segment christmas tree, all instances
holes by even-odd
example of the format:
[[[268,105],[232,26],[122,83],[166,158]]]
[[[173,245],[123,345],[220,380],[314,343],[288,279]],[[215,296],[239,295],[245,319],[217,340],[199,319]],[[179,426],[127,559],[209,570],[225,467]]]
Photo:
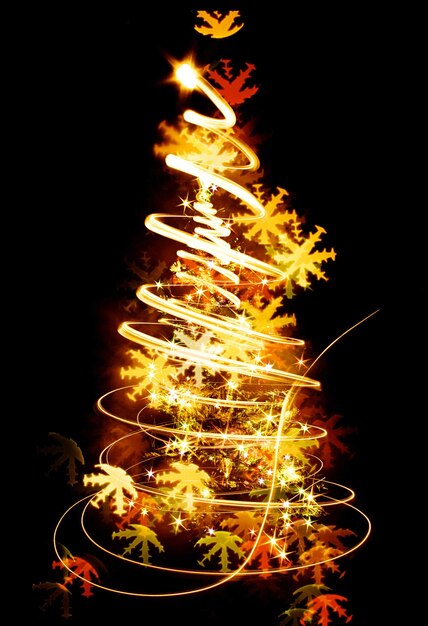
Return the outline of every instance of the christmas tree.
[[[287,189],[266,182],[256,149],[258,141],[253,120],[245,118],[244,108],[258,92],[252,63],[238,67],[226,56],[199,67],[193,59],[172,63],[172,77],[196,107],[187,108],[176,122],[162,121],[154,151],[164,162],[178,192],[164,211],[149,214],[144,222],[148,231],[136,295],[140,317],[120,323],[119,332],[126,342],[126,360],[119,368],[120,385],[100,398],[97,406],[109,429],[112,422],[121,424],[122,433],[101,451],[99,462],[81,481],[87,493],[67,511],[55,530],[56,561],[53,568],[63,572],[62,582],[40,584],[64,600],[64,617],[69,617],[69,589],[76,582],[87,597],[99,589],[124,596],[151,598],[202,594],[232,584],[279,586],[284,609],[278,614],[278,624],[328,624],[331,616],[346,623],[351,619],[346,597],[333,591],[331,581],[342,574],[343,557],[357,549],[370,533],[370,521],[353,504],[353,491],[325,478],[333,462],[332,448],[346,451],[335,416],[327,416],[323,407],[320,382],[310,374],[319,357],[310,359],[305,342],[298,337],[296,316],[291,307],[294,298],[317,281],[326,281],[325,265],[336,258],[335,251],[321,246],[325,228],[309,224],[293,207]],[[238,11],[225,13],[196,11],[195,31],[202,37],[226,41],[246,27]],[[69,518],[79,518],[89,550],[66,549]],[[46,450],[83,462],[78,446],[53,433],[60,446]],[[118,573],[115,580],[104,581],[101,569]],[[69,482],[77,482],[74,462]],[[85,556],[97,551],[96,559]]]

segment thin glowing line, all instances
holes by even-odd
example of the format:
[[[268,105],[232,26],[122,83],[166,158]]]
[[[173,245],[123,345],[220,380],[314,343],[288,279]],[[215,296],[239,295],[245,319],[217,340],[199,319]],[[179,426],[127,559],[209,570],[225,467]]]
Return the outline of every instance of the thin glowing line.
[[[329,349],[346,335],[380,311],[380,309],[377,309],[346,330],[328,345],[316,358],[306,370],[306,373],[310,371],[310,370],[315,364]]]

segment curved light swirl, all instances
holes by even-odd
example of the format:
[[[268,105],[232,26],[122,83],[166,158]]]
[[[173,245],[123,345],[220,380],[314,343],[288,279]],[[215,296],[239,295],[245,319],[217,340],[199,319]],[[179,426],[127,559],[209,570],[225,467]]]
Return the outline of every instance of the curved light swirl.
[[[235,264],[240,268],[244,267],[277,282],[285,279],[285,274],[279,269],[258,259],[232,249],[224,239],[231,231],[225,221],[216,216],[217,211],[206,198],[206,191],[213,186],[222,188],[236,197],[250,209],[250,215],[243,218],[248,220],[263,219],[265,208],[252,193],[229,178],[182,157],[169,153],[165,160],[168,166],[198,179],[200,188],[192,207],[199,214],[193,217],[193,221],[206,227],[196,226],[193,234],[170,225],[165,221],[178,218],[162,213],[150,214],[144,222],[149,230],[212,256],[209,260],[184,250],[177,251],[179,258],[190,259],[204,265],[208,264],[224,277],[224,281],[214,281],[209,290],[220,294],[229,301],[231,308],[239,308],[240,298],[223,285],[239,286],[239,276],[223,265]],[[211,313],[196,308],[183,300],[156,294],[156,285],[144,284],[137,291],[137,297],[144,303],[165,313],[173,318],[172,326],[176,319],[207,329],[223,342],[231,340],[237,341],[247,350],[260,350],[266,342],[295,346],[303,346],[304,342],[298,339],[270,335],[256,331],[240,319]],[[157,337],[141,331],[141,323],[126,321],[119,326],[119,333],[130,340],[167,357],[201,365],[221,371],[281,382],[295,386],[320,387],[319,382],[306,376],[261,365],[247,363],[194,349]],[[199,90],[209,98],[223,117],[217,118],[202,115],[192,110],[186,110],[183,115],[185,121],[213,132],[232,145],[246,157],[247,164],[234,166],[227,169],[258,169],[259,161],[252,149],[245,143],[226,131],[236,124],[236,116],[231,107],[211,85],[188,64],[183,64],[176,71],[177,78],[187,87]],[[191,280],[191,276],[182,272],[181,277],[185,276]]]
[[[243,578],[264,575],[280,574],[284,573],[284,568],[279,568],[264,570],[247,570],[235,571],[226,576],[221,571],[185,570],[177,568],[157,566],[152,564],[144,564],[131,558],[112,552],[93,537],[86,527],[85,519],[91,499],[90,495],[82,498],[69,507],[63,514],[56,525],[53,538],[54,548],[58,561],[62,563],[63,568],[76,578],[100,590],[120,595],[141,598],[162,598],[186,596],[196,594],[213,589],[238,576]],[[158,571],[167,573],[193,575],[199,578],[218,578],[222,580],[191,588],[180,591],[166,591],[159,593],[130,590],[123,587],[123,580],[115,586],[100,583],[88,577],[77,572],[71,568],[68,561],[64,559],[60,548],[61,544],[59,535],[65,520],[78,507],[83,507],[80,517],[82,530],[87,539],[96,547],[103,552],[126,563],[142,569]],[[344,557],[359,549],[368,538],[371,532],[371,522],[365,513],[346,500],[343,505],[358,516],[363,518],[366,527],[362,537],[342,554],[319,560],[312,565],[319,566]],[[297,565],[287,568],[288,572],[292,573],[306,568],[306,565]]]

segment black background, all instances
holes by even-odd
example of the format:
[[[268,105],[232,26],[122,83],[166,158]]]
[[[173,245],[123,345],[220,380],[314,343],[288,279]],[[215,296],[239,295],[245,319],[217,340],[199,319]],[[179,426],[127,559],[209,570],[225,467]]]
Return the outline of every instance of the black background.
[[[31,584],[52,579],[52,531],[59,517],[75,496],[60,476],[46,476],[46,459],[38,452],[52,430],[76,440],[84,451],[94,425],[94,402],[105,389],[118,341],[116,327],[123,312],[118,305],[129,259],[140,250],[145,215],[155,210],[156,187],[166,174],[152,152],[160,120],[182,113],[176,88],[165,81],[171,70],[167,55],[180,60],[193,51],[197,61],[211,62],[210,55],[255,63],[260,90],[255,99],[257,123],[268,138],[259,155],[271,183],[291,191],[295,209],[326,229],[325,247],[335,247],[337,260],[326,268],[329,279],[301,295],[297,322],[316,355],[336,337],[374,311],[379,311],[325,353],[318,371],[328,403],[357,431],[352,458],[339,463],[337,478],[357,491],[357,505],[372,519],[373,531],[368,541],[352,559],[341,590],[349,599],[354,625],[409,623],[407,615],[418,610],[417,590],[422,584],[415,572],[425,533],[419,508],[424,434],[423,344],[425,340],[424,177],[420,152],[424,148],[423,85],[421,17],[409,7],[386,5],[384,9],[362,4],[300,6],[299,10],[272,1],[257,4],[235,3],[228,9],[241,7],[245,25],[239,35],[214,42],[194,32],[195,10],[211,6],[118,5],[96,9],[52,9],[34,16],[34,28],[28,49],[28,161],[34,177],[30,214],[25,222],[28,275],[21,277],[26,290],[31,331],[28,336],[31,360],[29,424],[34,540],[30,582],[31,622],[35,624],[61,624],[55,607],[44,613],[39,608],[41,592],[31,590]],[[252,604],[238,586],[203,597],[153,603],[96,593],[94,598],[77,603],[70,624],[87,624],[115,617],[122,622],[144,621],[155,607],[158,622],[168,624],[231,624],[240,619],[248,624],[277,624],[272,603],[255,597]],[[94,450],[89,451],[89,462],[97,462]]]

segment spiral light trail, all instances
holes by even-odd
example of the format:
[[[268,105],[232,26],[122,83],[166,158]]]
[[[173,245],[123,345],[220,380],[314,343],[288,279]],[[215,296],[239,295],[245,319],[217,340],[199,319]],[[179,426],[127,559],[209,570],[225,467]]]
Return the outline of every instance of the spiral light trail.
[[[173,386],[161,375],[157,389],[135,408],[124,409],[132,385],[113,390],[100,398],[97,406],[104,415],[135,427],[131,436],[150,442],[152,453],[126,468],[117,481],[132,494],[127,499],[130,505],[139,497],[144,515],[158,531],[156,537],[166,533],[164,522],[156,526],[156,515],[168,513],[172,530],[200,537],[209,519],[209,534],[196,541],[197,546],[209,545],[210,540],[244,541],[223,528],[232,528],[231,519],[242,513],[254,521],[243,551],[236,543],[223,545],[221,570],[206,567],[221,543],[214,544],[197,566],[181,567],[179,562],[152,564],[148,558],[138,559],[118,552],[116,541],[113,546],[98,539],[90,520],[103,496],[102,492],[76,503],[61,519],[54,534],[57,557],[62,560],[58,545],[64,518],[80,506],[82,530],[91,543],[102,551],[137,567],[209,579],[188,589],[155,592],[92,584],[116,593],[138,596],[180,596],[212,589],[235,578],[296,571],[342,557],[359,547],[370,533],[370,520],[351,504],[354,491],[321,478],[323,463],[312,451],[327,434],[325,429],[300,423],[294,405],[299,389],[320,389],[320,382],[290,368],[275,367],[261,356],[268,345],[285,350],[304,347],[303,340],[257,331],[240,313],[241,271],[253,272],[259,282],[279,283],[286,278],[281,269],[235,249],[225,239],[232,234],[235,215],[222,215],[211,200],[216,192],[227,192],[249,211],[240,221],[264,220],[265,207],[253,194],[233,180],[233,169],[258,169],[259,161],[253,150],[233,133],[236,116],[224,98],[190,64],[181,64],[175,77],[188,88],[200,91],[215,106],[217,117],[209,117],[190,110],[184,111],[184,121],[218,136],[226,144],[231,144],[246,161],[211,169],[176,154],[167,154],[166,166],[197,181],[198,188],[191,206],[193,232],[189,232],[189,217],[155,212],[145,219],[148,230],[188,248],[176,250],[184,266],[177,273],[178,282],[141,285],[136,296],[145,304],[161,312],[158,323],[127,321],[120,324],[119,333],[150,355],[188,370],[196,366],[211,372],[212,380],[209,390],[177,384]],[[309,563],[291,557],[287,548],[297,527],[311,527],[314,520],[339,505],[365,524],[364,536],[339,553]],[[222,304],[217,309],[200,304],[194,295],[200,287],[201,277],[187,269],[186,261],[215,277],[203,287]],[[113,468],[117,441],[101,452],[99,468]],[[258,550],[268,542],[276,566],[256,565]],[[191,345],[179,339],[185,331],[209,339],[202,345]],[[238,346],[247,359],[223,354],[228,345]],[[226,552],[232,547],[231,561],[226,561]],[[116,531],[112,537],[125,536]],[[162,552],[160,542],[153,544]]]
[[[199,179],[199,190],[196,201],[192,203],[192,208],[204,217],[197,215],[192,219],[197,223],[204,223],[206,228],[196,226],[193,235],[166,224],[166,220],[174,217],[167,214],[152,214],[147,217],[145,223],[149,230],[195,249],[212,255],[208,260],[192,254],[192,259],[204,264],[211,264],[211,267],[229,278],[229,282],[219,285],[219,281],[209,287],[227,297],[233,308],[239,308],[240,299],[225,289],[224,284],[239,285],[239,276],[231,271],[222,269],[222,265],[236,263],[239,269],[244,267],[277,281],[285,280],[285,273],[271,265],[232,249],[224,239],[231,231],[224,219],[218,217],[212,203],[204,199],[208,190],[214,186],[223,189],[238,198],[252,210],[253,214],[243,219],[263,219],[266,210],[253,194],[232,180],[176,155],[170,154],[166,158],[166,165]],[[138,298],[146,304],[177,318],[206,328],[220,336],[222,341],[237,340],[249,349],[262,347],[263,341],[280,343],[286,345],[304,345],[302,340],[273,336],[253,331],[249,326],[244,328],[241,320],[218,315],[210,315],[176,299],[159,296],[154,293],[156,285],[142,285],[137,292]],[[219,135],[227,142],[232,142],[248,160],[248,164],[240,168],[253,169],[258,167],[259,161],[253,151],[243,142],[224,133],[224,129],[232,128],[236,122],[235,114],[228,104],[213,87],[188,64],[182,64],[175,74],[189,88],[198,89],[205,94],[225,117],[220,119],[201,115],[191,110],[185,111],[183,117],[188,122],[202,127]],[[180,346],[142,332],[134,323],[124,322],[118,330],[125,337],[148,348],[152,348],[163,353],[168,357],[193,361],[209,367],[221,367],[224,371],[248,374],[248,364]],[[295,385],[319,387],[319,382],[292,372],[272,369],[252,364],[250,373],[251,377],[288,382]],[[178,250],[177,254],[182,258],[189,258],[187,251]],[[233,216],[225,219],[233,222]]]

